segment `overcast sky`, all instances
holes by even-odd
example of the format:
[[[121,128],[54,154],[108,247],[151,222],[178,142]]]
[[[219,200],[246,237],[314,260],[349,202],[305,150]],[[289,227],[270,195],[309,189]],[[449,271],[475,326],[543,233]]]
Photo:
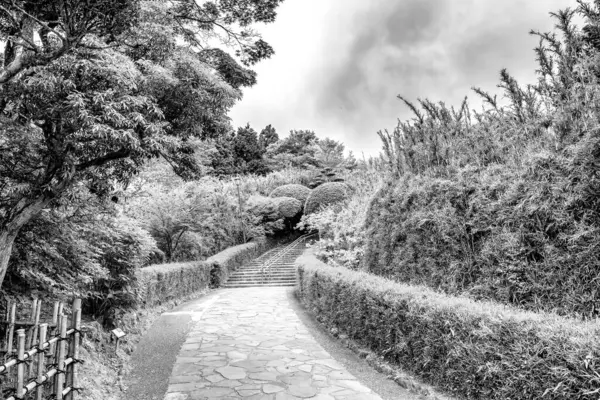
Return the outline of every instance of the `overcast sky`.
[[[358,156],[379,154],[380,144],[376,132],[386,128],[392,131],[398,118],[406,119],[412,116],[396,97],[399,93],[408,99],[427,98],[457,106],[466,94],[475,108],[477,99],[469,88],[476,86],[494,92],[500,69],[505,67],[523,83],[534,82],[536,65],[533,50],[538,40],[527,33],[532,29],[548,31],[555,25],[548,12],[577,5],[575,0],[286,0],[280,8],[276,22],[261,29],[264,39],[275,47],[276,55],[257,65],[258,83],[245,91],[243,100],[235,106],[230,114],[236,127],[248,122],[258,131],[271,123],[282,137],[292,129],[313,129],[319,137],[329,137],[341,141]]]

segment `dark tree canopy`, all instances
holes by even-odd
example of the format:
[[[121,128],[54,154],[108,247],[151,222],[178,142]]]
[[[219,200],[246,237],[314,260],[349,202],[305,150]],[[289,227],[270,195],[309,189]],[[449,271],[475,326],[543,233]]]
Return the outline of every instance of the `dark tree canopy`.
[[[273,54],[273,49],[251,28],[255,22],[274,22],[279,1],[210,1],[200,4],[192,0],[165,2],[130,0],[66,0],[38,1],[0,0],[0,39],[6,43],[0,50],[0,186],[0,284],[3,279],[14,239],[21,228],[44,208],[50,207],[80,184],[86,186],[97,195],[108,195],[117,183],[126,184],[151,158],[164,157],[184,178],[193,178],[200,170],[195,155],[198,140],[218,137],[232,130],[226,113],[241,96],[240,88],[256,83],[256,75],[248,67]]]
[[[237,133],[233,141],[233,147],[234,153],[237,159],[247,162],[261,157],[262,153],[259,145],[257,132],[248,124],[244,127],[238,128]]]

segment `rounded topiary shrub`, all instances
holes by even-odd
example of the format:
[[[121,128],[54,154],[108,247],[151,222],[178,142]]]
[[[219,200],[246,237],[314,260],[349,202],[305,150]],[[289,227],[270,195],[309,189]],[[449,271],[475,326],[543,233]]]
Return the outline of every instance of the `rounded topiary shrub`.
[[[344,200],[349,196],[350,188],[347,184],[339,182],[327,182],[312,190],[304,206],[304,213],[309,214],[317,211],[322,207],[336,203]]]
[[[298,184],[286,184],[288,185],[283,185],[276,188],[271,192],[270,197],[272,198],[287,197],[296,199],[301,202],[301,206],[303,206],[311,193],[311,189],[305,186]]]
[[[274,221],[283,218],[278,208],[278,204],[271,198],[260,196],[251,196],[246,203],[245,207],[246,211],[258,216],[262,217],[263,221]]]
[[[287,218],[293,218],[299,215],[302,211],[303,207],[303,203],[296,199],[291,197],[278,197],[272,199],[275,204],[277,204],[277,209],[281,215]]]

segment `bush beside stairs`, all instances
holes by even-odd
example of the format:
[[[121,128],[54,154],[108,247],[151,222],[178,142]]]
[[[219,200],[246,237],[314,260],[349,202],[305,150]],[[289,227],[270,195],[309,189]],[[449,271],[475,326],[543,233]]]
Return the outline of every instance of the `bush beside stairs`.
[[[242,266],[230,275],[229,279],[221,286],[225,288],[238,288],[260,286],[295,286],[296,282],[296,271],[295,260],[303,253],[306,248],[306,240],[312,235],[304,235],[299,238],[290,244],[278,246],[252,261]]]

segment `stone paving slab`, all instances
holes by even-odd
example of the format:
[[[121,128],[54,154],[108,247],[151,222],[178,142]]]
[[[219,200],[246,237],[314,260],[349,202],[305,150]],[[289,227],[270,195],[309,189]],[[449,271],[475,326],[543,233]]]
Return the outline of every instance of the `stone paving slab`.
[[[291,288],[271,287],[256,287],[250,288],[221,290],[209,308],[199,305],[197,311],[190,311],[194,325],[182,347],[173,369],[165,400],[249,399],[274,400],[313,399],[318,400],[382,400],[379,396],[363,385],[318,344],[290,306],[288,296]]]

